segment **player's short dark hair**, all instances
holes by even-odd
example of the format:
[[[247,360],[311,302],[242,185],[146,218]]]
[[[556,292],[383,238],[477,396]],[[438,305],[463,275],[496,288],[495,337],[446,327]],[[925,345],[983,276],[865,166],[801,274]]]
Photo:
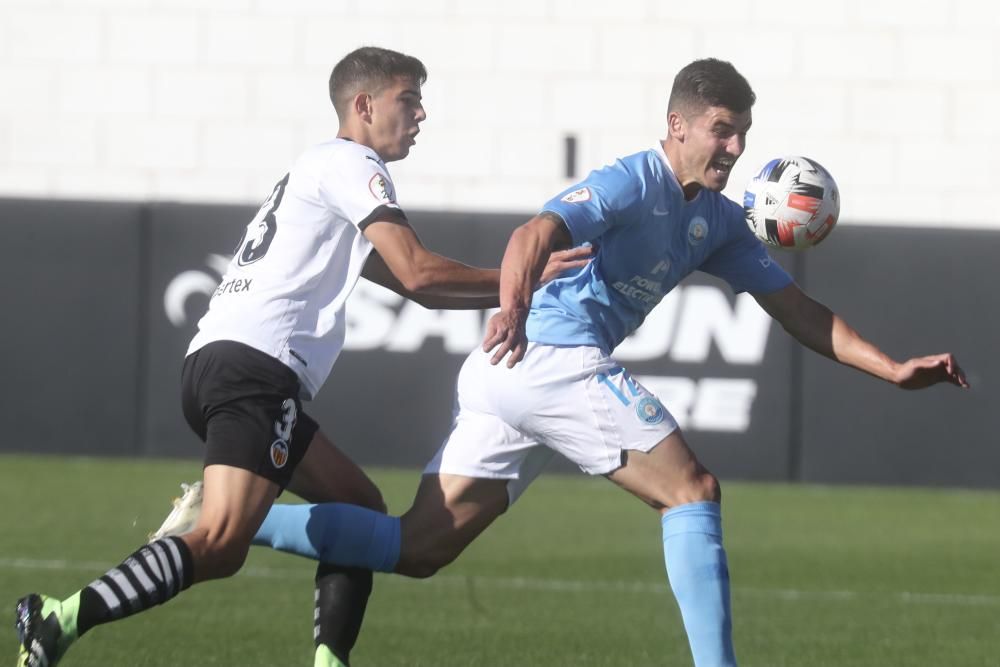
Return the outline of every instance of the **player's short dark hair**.
[[[391,50],[371,46],[359,48],[348,54],[336,64],[331,73],[329,81],[329,91],[331,100],[338,115],[343,118],[347,107],[356,94],[363,90],[375,96],[398,77],[409,77],[422,86],[428,75],[422,62],[416,58]]]
[[[684,114],[696,114],[711,106],[723,107],[740,114],[750,109],[756,101],[756,96],[747,80],[735,68],[731,63],[713,58],[707,58],[692,62],[679,71],[674,80],[668,104],[668,112],[675,111]]]

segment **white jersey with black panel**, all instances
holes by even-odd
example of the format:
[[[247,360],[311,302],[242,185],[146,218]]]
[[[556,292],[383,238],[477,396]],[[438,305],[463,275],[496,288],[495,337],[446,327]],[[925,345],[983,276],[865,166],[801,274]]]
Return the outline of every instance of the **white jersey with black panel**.
[[[247,228],[188,349],[188,355],[212,341],[227,340],[243,343],[270,355],[290,367],[300,377],[305,399],[315,396],[329,374],[343,346],[345,331],[345,304],[373,247],[362,232],[374,219],[406,219],[395,198],[394,188],[385,164],[371,148],[339,138],[309,148],[275,187]]]

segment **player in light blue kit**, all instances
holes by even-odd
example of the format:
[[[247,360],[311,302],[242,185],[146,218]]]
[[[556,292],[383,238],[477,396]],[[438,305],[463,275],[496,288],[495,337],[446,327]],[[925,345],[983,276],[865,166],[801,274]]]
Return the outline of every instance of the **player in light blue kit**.
[[[731,635],[729,577],[722,537],[719,482],[696,458],[667,409],[609,355],[679,281],[697,269],[722,278],[737,292],[746,291],[798,341],[821,354],[909,390],[944,382],[967,387],[963,372],[949,353],[896,362],[865,340],[832,312],[803,293],[746,227],[740,206],[721,195],[733,166],[743,152],[755,96],[747,81],[728,63],[708,58],[691,63],[676,76],[669,103],[667,137],[649,150],[623,158],[548,202],[540,213],[512,234],[501,268],[501,311],[489,321],[483,350],[471,353],[458,378],[456,416],[451,434],[426,470],[411,509],[399,519],[370,513],[363,528],[355,511],[350,521],[333,506],[274,506],[254,542],[340,564],[373,567],[417,577],[429,576],[452,560],[520,495],[557,451],[591,474],[604,476],[656,509],[661,515],[663,547],[669,581],[679,605],[695,664],[700,667],[736,665]],[[552,250],[590,242],[598,247],[594,260],[532,292]],[[365,558],[378,534],[399,534],[392,557],[380,564]]]

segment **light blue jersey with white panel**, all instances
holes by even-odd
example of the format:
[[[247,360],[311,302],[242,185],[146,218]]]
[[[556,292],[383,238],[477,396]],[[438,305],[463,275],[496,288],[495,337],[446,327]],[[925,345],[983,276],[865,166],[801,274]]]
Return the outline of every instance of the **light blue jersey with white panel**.
[[[593,260],[584,267],[557,278],[535,292],[526,326],[528,340],[553,345],[592,345],[609,353],[640,325],[655,305],[685,277],[697,269],[725,280],[735,292],[770,293],[789,285],[793,280],[771,257],[745,224],[742,207],[719,193],[702,189],[693,200],[687,202],[659,142],[652,149],[621,158],[613,164],[592,172],[585,180],[550,200],[542,209],[564,219],[575,246],[590,241],[598,248]]]

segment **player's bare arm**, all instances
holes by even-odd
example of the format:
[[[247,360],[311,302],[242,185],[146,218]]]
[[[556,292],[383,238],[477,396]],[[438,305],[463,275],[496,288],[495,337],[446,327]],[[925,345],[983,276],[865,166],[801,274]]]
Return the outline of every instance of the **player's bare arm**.
[[[371,223],[365,228],[364,234],[373,245],[392,274],[406,291],[416,294],[428,294],[446,296],[494,297],[497,293],[500,276],[499,269],[484,269],[470,266],[447,258],[432,252],[425,247],[409,224],[397,219],[387,219]]]
[[[488,321],[483,349],[487,352],[497,348],[490,362],[496,366],[509,352],[507,365],[510,369],[523,358],[527,343],[524,328],[530,306],[532,293],[553,251],[569,247],[572,243],[570,232],[560,216],[548,212],[543,212],[515,230],[507,246],[501,267],[500,294],[500,311]]]
[[[867,373],[905,389],[919,389],[943,382],[966,388],[970,385],[953,354],[947,353],[913,358],[901,363],[894,360],[860,335],[841,318],[826,307],[810,297],[794,284],[772,293],[754,295],[761,307],[780,323],[787,332],[807,347],[829,358]]]
[[[428,309],[446,309],[453,310],[486,309],[499,307],[499,293],[488,296],[449,296],[415,292],[408,290],[392,272],[378,252],[373,250],[366,262],[362,273],[363,277],[411,300]],[[545,284],[565,271],[585,265],[592,257],[592,248],[584,246],[555,252],[551,254],[540,279],[540,284]]]
[[[452,296],[423,293],[408,290],[389,268],[385,261],[377,251],[373,251],[369,256],[362,272],[363,277],[429,309],[469,310],[494,308],[499,306],[499,298],[497,293],[491,296]]]

